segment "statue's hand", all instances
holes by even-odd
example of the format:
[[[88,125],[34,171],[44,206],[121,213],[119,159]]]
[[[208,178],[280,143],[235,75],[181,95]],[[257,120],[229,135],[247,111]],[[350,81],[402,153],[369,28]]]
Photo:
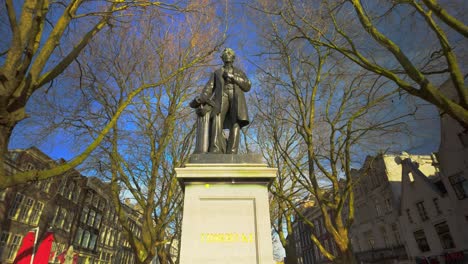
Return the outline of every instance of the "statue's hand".
[[[209,105],[203,105],[203,106],[196,109],[196,111],[197,115],[202,117],[206,115],[206,113],[210,112],[212,107]]]
[[[235,77],[233,73],[230,73],[226,71],[223,74],[223,79],[224,77],[225,81],[232,82],[236,79],[233,78]]]
[[[203,96],[198,96],[192,100],[189,105],[192,108],[197,108],[204,104],[206,104],[207,99]]]
[[[192,108],[198,108],[201,104],[198,99],[198,97],[194,99],[189,103],[189,106]]]

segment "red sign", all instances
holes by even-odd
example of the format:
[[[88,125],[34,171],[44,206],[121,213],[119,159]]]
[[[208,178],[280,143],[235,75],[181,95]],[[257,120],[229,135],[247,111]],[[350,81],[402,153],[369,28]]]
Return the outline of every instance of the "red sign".
[[[454,252],[445,254],[445,259],[447,263],[451,262],[452,261],[464,260],[464,255],[462,251],[458,251],[460,252]]]

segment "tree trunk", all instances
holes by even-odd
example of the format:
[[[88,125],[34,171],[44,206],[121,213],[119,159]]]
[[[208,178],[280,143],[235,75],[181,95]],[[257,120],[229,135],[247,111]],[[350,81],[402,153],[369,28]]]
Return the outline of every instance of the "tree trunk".
[[[7,124],[1,124],[0,122],[0,190],[2,190],[6,187],[3,183],[7,182],[4,179],[7,177],[5,169],[5,163],[6,155],[8,151],[8,146],[10,138],[13,128]]]
[[[335,259],[334,263],[339,264],[356,264],[358,263],[356,258],[353,252],[352,253],[352,248],[350,245],[347,250],[343,252],[340,252],[340,256],[339,256]]]
[[[297,258],[296,249],[294,241],[295,241],[294,234],[292,233],[288,235],[287,241],[285,247],[285,264],[297,264],[298,262]],[[293,238],[289,237],[290,235],[294,237]]]
[[[170,263],[168,257],[169,259],[169,257],[164,247],[165,246],[161,246],[158,250],[157,256],[160,264],[168,264]]]

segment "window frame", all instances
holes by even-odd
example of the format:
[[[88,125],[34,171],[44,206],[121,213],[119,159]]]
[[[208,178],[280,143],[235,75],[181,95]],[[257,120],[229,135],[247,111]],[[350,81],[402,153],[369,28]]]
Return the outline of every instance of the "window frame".
[[[461,200],[468,198],[468,180],[462,175],[462,171],[448,177],[450,183],[458,199]]]
[[[430,245],[429,244],[427,240],[427,238],[423,229],[421,229],[413,232],[413,236],[415,240],[416,244],[418,248],[421,252],[427,252],[431,251]],[[420,242],[424,242],[425,243],[420,243]]]
[[[10,209],[8,213],[8,218],[13,219],[11,220],[16,220],[19,214],[19,212],[24,200],[25,200],[26,196],[21,193],[17,192],[16,194]]]
[[[43,203],[40,201],[36,201],[32,209],[31,214],[29,218],[29,224],[36,225],[39,223],[42,212],[44,208],[44,203]],[[39,205],[40,209],[37,209]],[[36,216],[36,212],[38,212],[37,214]]]
[[[426,209],[424,205],[424,201],[420,201],[416,203],[416,207],[419,215],[422,222],[429,220],[429,216]]]
[[[456,247],[455,242],[451,234],[450,229],[446,221],[444,221],[434,225],[434,227],[439,238],[441,245],[443,249],[452,249]],[[447,245],[445,239],[445,238],[449,238],[450,240],[451,245]]]

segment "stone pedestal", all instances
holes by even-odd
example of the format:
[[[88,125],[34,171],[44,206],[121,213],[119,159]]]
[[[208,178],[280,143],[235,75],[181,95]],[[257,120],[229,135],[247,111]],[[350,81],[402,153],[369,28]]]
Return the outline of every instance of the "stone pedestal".
[[[276,168],[268,168],[259,155],[245,155],[199,154],[193,155],[189,163],[182,168],[176,168],[177,177],[185,190],[182,230],[180,264],[201,263],[205,264],[216,263],[269,264],[273,263],[273,257],[267,185],[276,177]]]

